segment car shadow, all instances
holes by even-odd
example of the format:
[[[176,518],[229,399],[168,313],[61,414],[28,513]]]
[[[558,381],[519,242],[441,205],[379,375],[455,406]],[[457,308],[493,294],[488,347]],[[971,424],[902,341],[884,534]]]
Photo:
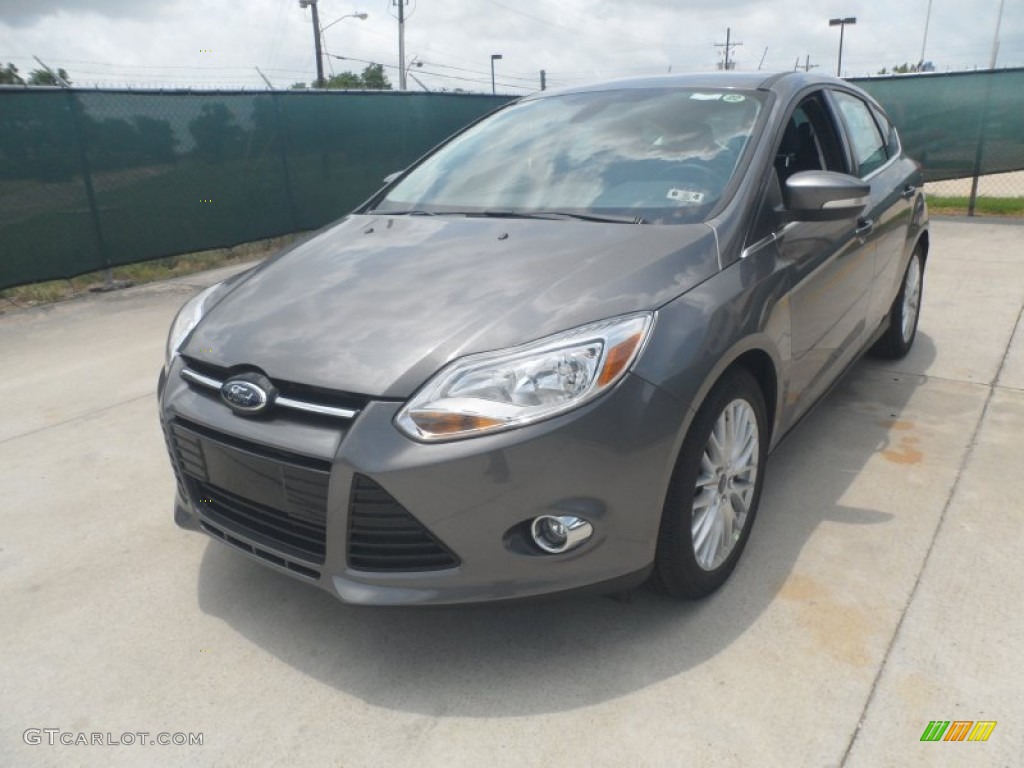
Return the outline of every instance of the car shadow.
[[[719,592],[702,601],[682,604],[642,589],[612,598],[596,596],[464,607],[378,609],[343,605],[326,593],[280,575],[212,541],[205,551],[198,578],[198,603],[202,611],[223,620],[240,635],[309,677],[378,707],[437,716],[490,717],[561,712],[613,699],[672,677],[709,660],[745,634],[783,589],[805,544],[822,523],[847,526],[887,525],[893,514],[841,505],[839,501],[867,462],[879,452],[892,450],[893,424],[924,377],[913,372],[926,370],[936,354],[933,341],[921,332],[903,373],[860,362],[773,454],[759,514],[750,543],[732,579]]]

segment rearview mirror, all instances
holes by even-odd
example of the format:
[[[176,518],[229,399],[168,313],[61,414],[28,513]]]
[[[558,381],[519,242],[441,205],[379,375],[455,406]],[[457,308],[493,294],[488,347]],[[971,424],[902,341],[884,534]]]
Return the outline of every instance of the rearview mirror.
[[[786,181],[783,192],[784,206],[778,211],[782,219],[788,221],[836,221],[856,218],[866,208],[870,194],[870,185],[846,174],[827,171],[806,171],[793,174]]]
[[[392,173],[384,177],[383,182],[385,186],[389,185],[393,182],[400,176],[404,173],[404,170],[400,170]]]

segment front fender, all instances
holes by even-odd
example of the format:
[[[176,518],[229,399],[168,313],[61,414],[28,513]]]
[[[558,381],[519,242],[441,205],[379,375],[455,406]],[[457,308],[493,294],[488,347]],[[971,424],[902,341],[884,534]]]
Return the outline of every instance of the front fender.
[[[734,263],[697,287],[662,307],[651,339],[634,370],[635,374],[666,391],[686,405],[687,414],[676,435],[674,448],[666,471],[670,473],[694,416],[712,388],[726,370],[742,358],[770,362],[768,375],[774,378],[774,386],[767,388],[766,403],[774,427],[782,423],[791,357],[788,273],[777,258],[776,249],[765,249]],[[771,445],[777,443],[778,429],[773,429]]]

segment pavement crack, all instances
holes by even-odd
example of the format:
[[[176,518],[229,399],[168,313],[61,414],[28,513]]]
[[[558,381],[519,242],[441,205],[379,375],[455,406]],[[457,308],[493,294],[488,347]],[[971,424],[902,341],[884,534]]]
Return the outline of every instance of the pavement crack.
[[[947,497],[921,566],[873,681],[869,693],[839,764],[840,768],[847,766],[855,743],[864,725],[868,712],[876,697],[880,682],[899,637],[908,612],[916,597],[923,577],[928,567],[937,541],[945,526],[950,507],[957,494],[964,472],[974,453],[982,426],[985,422],[993,398],[997,389],[1004,388],[997,385],[1010,350],[1014,337],[1024,317],[1024,305],[1022,305],[1015,328],[1015,332],[1011,335],[1003,352],[1000,364],[991,384],[987,385],[988,393],[962,458],[957,468],[956,477]]]
[[[994,378],[994,382],[996,386],[1008,386],[1000,384],[1002,373],[1009,355],[1009,351],[1013,348],[1013,344],[1017,334],[1021,332],[1022,324],[1024,321],[1024,303],[1022,303],[1014,329],[1010,336],[1007,347],[1004,351],[999,367]]]
[[[0,439],[0,445],[45,431],[66,425],[89,417],[93,415],[142,400],[154,397],[153,392],[124,400],[79,414],[56,423],[50,424],[5,438]]]

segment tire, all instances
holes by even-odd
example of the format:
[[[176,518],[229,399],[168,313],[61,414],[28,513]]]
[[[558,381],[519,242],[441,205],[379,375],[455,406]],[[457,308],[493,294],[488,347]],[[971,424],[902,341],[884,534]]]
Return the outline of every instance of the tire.
[[[655,589],[677,598],[696,599],[708,595],[723,585],[734,569],[746,545],[759,505],[768,446],[768,430],[764,398],[756,379],[744,368],[735,368],[726,372],[713,388],[698,411],[684,440],[669,487],[663,512],[651,582]],[[727,432],[729,424],[739,425],[739,446],[732,444]],[[725,458],[715,458],[715,445],[723,441]],[[744,465],[744,454],[750,454],[750,469],[738,472]],[[745,431],[751,423],[757,428],[752,436]]]
[[[922,246],[918,245],[913,252],[898,293],[889,312],[889,327],[868,352],[873,356],[888,359],[898,359],[904,357],[909,351],[914,343],[919,317],[923,285],[924,257]]]

